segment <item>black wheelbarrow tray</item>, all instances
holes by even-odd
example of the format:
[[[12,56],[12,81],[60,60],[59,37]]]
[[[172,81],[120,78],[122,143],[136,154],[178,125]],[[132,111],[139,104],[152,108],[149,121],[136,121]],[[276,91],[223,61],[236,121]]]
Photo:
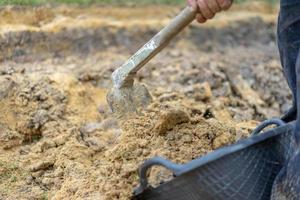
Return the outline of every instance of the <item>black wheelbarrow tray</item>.
[[[275,178],[281,169],[285,162],[289,160],[293,153],[295,148],[295,143],[293,135],[294,123],[288,123],[258,135],[254,135],[235,144],[220,149],[183,165],[178,165],[159,157],[156,157],[145,162],[139,169],[140,185],[135,191],[133,199],[138,200],[269,200],[271,195],[272,187]],[[174,177],[172,180],[162,183],[159,187],[155,188],[149,185],[147,178],[147,170],[153,166],[160,165],[173,171]]]

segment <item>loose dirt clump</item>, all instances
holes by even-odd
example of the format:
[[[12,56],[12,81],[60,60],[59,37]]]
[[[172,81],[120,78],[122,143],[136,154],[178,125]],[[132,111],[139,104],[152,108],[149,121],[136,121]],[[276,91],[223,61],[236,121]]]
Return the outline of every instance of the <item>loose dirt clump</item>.
[[[160,118],[154,129],[159,135],[163,135],[164,134],[168,131],[173,129],[176,125],[189,122],[190,120],[188,114],[183,111],[178,109],[175,109],[161,114]]]

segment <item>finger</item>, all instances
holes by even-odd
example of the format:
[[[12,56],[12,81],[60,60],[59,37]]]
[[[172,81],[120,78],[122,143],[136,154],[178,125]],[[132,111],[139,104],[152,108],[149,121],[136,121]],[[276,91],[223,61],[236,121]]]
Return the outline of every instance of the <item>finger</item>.
[[[196,11],[198,10],[197,0],[187,0],[188,5],[191,7]]]
[[[232,4],[232,0],[217,0],[218,3],[222,10],[226,10],[230,8]]]
[[[213,18],[215,14],[211,11],[205,1],[206,0],[199,0],[197,1],[199,9],[203,17],[207,19],[211,19]]]
[[[204,23],[208,20],[200,13],[198,13],[196,17],[197,21],[200,23]]]
[[[229,0],[227,5],[224,6],[224,10],[228,10],[232,5],[233,1],[231,0]]]
[[[214,13],[220,12],[222,10],[221,7],[220,7],[218,2],[216,1],[218,0],[210,0],[206,1],[206,2],[210,10]]]

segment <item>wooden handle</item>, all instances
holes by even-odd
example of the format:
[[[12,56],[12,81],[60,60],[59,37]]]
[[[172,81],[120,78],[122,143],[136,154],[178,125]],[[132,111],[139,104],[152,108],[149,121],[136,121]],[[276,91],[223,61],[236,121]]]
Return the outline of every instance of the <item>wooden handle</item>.
[[[139,70],[150,60],[164,48],[172,39],[188,25],[195,19],[196,13],[191,7],[186,7],[182,12],[171,21],[169,25],[168,25],[157,34],[147,43],[130,58],[120,67],[113,72],[112,77],[115,87],[119,87],[117,88],[132,86],[136,72]]]

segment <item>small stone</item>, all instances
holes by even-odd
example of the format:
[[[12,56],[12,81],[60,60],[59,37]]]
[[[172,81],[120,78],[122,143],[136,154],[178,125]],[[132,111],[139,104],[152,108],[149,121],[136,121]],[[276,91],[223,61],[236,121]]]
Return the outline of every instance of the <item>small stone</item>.
[[[195,99],[201,101],[206,101],[211,99],[212,95],[212,93],[210,85],[208,82],[203,82],[205,83],[199,84],[194,85],[195,95]]]

